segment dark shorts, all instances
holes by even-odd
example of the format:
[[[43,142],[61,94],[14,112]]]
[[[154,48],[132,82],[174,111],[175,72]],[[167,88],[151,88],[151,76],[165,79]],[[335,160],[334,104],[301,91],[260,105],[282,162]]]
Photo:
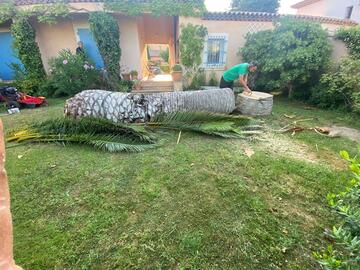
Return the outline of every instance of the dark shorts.
[[[220,88],[229,88],[233,90],[234,86],[234,82],[229,82],[225,81],[223,77],[222,76],[220,83]]]

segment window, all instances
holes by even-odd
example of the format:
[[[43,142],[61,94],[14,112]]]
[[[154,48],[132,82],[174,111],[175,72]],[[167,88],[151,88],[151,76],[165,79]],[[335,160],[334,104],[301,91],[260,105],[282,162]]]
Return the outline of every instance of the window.
[[[353,6],[350,6],[346,8],[345,20],[346,19],[350,19],[352,15],[353,10]]]
[[[227,41],[228,39],[227,34],[209,34],[206,40],[204,51],[204,64],[205,68],[222,68],[224,67],[226,63],[227,45]]]

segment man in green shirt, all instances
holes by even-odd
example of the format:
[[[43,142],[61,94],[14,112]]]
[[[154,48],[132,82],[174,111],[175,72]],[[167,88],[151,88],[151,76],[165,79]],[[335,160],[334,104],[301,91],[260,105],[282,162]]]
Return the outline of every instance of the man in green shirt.
[[[257,69],[257,64],[255,63],[243,63],[232,67],[224,73],[221,79],[220,86],[220,88],[229,88],[233,89],[235,80],[239,79],[240,84],[244,87],[244,93],[250,95],[252,92],[250,88],[249,88],[247,84],[248,80],[248,73],[251,72],[255,72]]]

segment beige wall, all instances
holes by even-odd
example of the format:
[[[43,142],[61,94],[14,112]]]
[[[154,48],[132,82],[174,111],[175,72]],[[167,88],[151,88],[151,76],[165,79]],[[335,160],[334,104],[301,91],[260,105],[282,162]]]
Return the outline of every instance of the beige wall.
[[[325,16],[326,14],[326,1],[322,0],[312,4],[304,6],[305,7],[300,8],[297,10],[297,14],[302,14],[316,16]]]
[[[78,15],[73,15],[71,19],[59,19],[57,23],[52,25],[36,22],[35,20],[31,22],[36,31],[36,40],[39,46],[45,68],[48,72],[49,67],[48,63],[49,59],[57,56],[60,50],[65,49],[70,49],[73,53],[76,50],[78,38],[76,33],[78,28],[89,28],[88,18],[88,14],[76,14]],[[141,71],[139,39],[136,19],[123,16],[117,16],[120,33],[120,46],[122,51],[122,55],[120,65],[130,71],[133,70]]]
[[[38,44],[45,69],[48,70],[49,68],[48,62],[50,58],[56,57],[61,49],[69,49],[74,52],[77,46],[76,41],[75,34],[73,26],[72,21],[68,19],[60,19],[57,24],[51,25],[35,22],[31,22],[36,31],[36,40]]]
[[[341,19],[344,19],[346,14],[347,8],[351,6],[353,7],[352,13],[350,19],[360,22],[360,7],[359,0],[322,0],[315,3],[299,8],[296,12],[299,14],[330,17]]]
[[[137,22],[136,18],[131,18],[123,16],[118,16],[118,20],[120,35],[121,58],[120,63],[122,69],[125,68],[130,71],[135,70],[141,73],[141,57],[140,44],[138,32]]]

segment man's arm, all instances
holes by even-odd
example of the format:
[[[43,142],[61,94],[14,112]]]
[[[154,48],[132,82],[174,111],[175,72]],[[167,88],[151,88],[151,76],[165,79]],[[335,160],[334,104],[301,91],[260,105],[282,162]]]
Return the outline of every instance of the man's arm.
[[[241,85],[243,86],[246,92],[252,92],[250,88],[248,87],[247,82],[247,76],[245,75],[241,76],[240,76],[239,80]]]

